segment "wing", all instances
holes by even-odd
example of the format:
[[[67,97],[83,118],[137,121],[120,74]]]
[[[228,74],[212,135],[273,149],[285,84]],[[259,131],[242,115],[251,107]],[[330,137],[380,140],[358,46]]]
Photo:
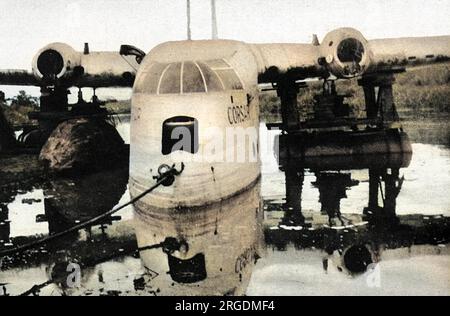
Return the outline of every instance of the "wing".
[[[257,60],[259,71],[259,83],[276,81],[280,75],[288,74],[295,79],[303,79],[313,77],[326,77],[332,74],[338,78],[350,78],[376,72],[384,71],[398,67],[406,67],[423,64],[436,63],[450,60],[450,36],[386,39],[366,40],[360,32],[351,28],[341,28],[327,34],[319,46],[317,42],[312,44],[250,44],[253,53]]]
[[[133,85],[135,76],[140,62],[145,55],[143,52],[134,47],[125,45],[121,48],[121,52],[90,52],[87,46],[84,52],[78,52],[68,45],[63,43],[52,43],[39,50],[32,62],[32,72],[21,70],[8,70],[0,71],[0,85],[41,86],[49,86],[56,85],[66,87],[76,86],[81,87],[130,87]]]
[[[98,88],[107,87],[132,87],[134,83],[135,77],[135,72],[125,72],[121,74],[113,73],[105,73],[90,75],[92,74],[85,74],[81,76],[73,78],[74,79],[69,78],[65,79],[67,80],[66,86],[87,87]]]
[[[72,74],[74,75],[68,75],[58,79],[58,85],[68,87],[72,86],[81,87],[91,87],[95,88],[104,87],[132,87],[134,82],[135,76],[135,72],[125,72],[121,74],[111,73],[88,74],[84,73],[80,75]],[[0,70],[0,85],[23,86],[38,86],[51,85],[51,83],[43,78],[38,78],[32,73],[25,70]]]
[[[386,65],[402,65],[411,66],[423,64],[450,61],[450,36],[439,36],[435,37],[400,38],[392,39],[384,39],[372,40],[367,43],[373,56],[372,62],[379,67]]]

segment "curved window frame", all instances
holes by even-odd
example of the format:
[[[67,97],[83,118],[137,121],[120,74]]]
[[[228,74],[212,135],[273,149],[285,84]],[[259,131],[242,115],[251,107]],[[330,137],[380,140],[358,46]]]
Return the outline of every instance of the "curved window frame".
[[[179,93],[160,93],[162,83],[166,74],[170,67],[180,62],[162,63],[164,66],[157,79],[158,81],[155,92],[150,92],[155,95],[159,95],[203,93],[222,91],[240,91],[245,89],[243,82],[238,74],[225,59],[214,59],[216,60],[196,61],[181,61],[180,81],[180,89]],[[184,92],[184,69],[185,63],[193,63],[196,67],[201,75],[204,91],[198,92]],[[204,72],[199,64],[200,62],[207,67],[220,83],[220,88],[223,90],[218,90],[210,91]],[[144,76],[143,80],[144,82],[139,84],[138,91],[144,93],[149,93],[149,91],[144,86],[149,74],[156,63],[153,63],[148,66],[148,70]],[[222,77],[225,74],[220,72],[230,72],[234,78],[228,80]],[[229,82],[234,82],[238,88],[228,87]],[[213,66],[212,63],[222,63],[224,66]]]
[[[236,91],[245,90],[245,86],[242,79],[232,66],[224,59],[216,59],[212,60],[208,60],[203,62],[204,63],[214,72],[219,79],[224,89],[224,91]],[[235,76],[240,86],[240,88],[234,89],[228,89],[225,87],[224,78],[223,78],[219,75],[218,71],[232,71],[234,76]],[[208,63],[216,62],[218,62],[216,61],[222,62],[226,65],[222,66],[213,66]]]
[[[158,79],[158,83],[156,91],[156,94],[159,95],[160,93],[161,84],[166,73],[171,66],[175,64],[176,63],[168,63],[166,67],[164,67],[164,69],[161,73]]]
[[[192,61],[192,62],[195,66],[199,72],[201,76],[204,88],[204,93],[208,93],[208,87],[206,82],[205,77],[201,69],[196,61]],[[184,68],[186,61],[182,63],[182,70],[181,74],[180,79],[182,86],[180,90],[181,95],[182,94],[191,93],[195,93],[197,92],[184,92],[184,84],[183,86],[184,78]],[[203,92],[199,92],[197,93],[202,93]]]

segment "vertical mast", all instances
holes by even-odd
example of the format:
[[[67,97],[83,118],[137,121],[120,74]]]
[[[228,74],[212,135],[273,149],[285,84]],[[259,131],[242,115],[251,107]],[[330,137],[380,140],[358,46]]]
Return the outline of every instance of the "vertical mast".
[[[211,0],[211,11],[212,29],[212,39],[214,40],[218,39],[217,19],[216,16],[216,5],[215,0]]]
[[[190,0],[187,0],[187,39],[190,40],[191,40],[191,13]]]

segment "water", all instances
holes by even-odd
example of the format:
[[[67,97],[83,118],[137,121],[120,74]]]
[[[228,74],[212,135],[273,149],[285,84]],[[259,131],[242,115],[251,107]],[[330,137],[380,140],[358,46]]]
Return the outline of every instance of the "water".
[[[132,209],[128,207],[89,230],[84,230],[47,245],[1,261],[0,276],[0,294],[18,295],[39,284],[39,295],[144,295],[189,294],[307,295],[312,294],[349,295],[450,294],[450,271],[449,226],[450,206],[450,147],[434,143],[413,143],[413,157],[396,157],[386,167],[354,170],[350,164],[339,170],[316,171],[305,168],[298,162],[279,167],[271,150],[275,132],[268,131],[261,124],[262,180],[248,191],[223,204],[205,208],[194,216],[181,214],[167,218],[163,216],[147,218],[133,215]],[[0,249],[7,249],[62,230],[128,201],[127,171],[125,167],[77,179],[56,179],[43,181],[37,177],[29,177],[18,183],[3,183],[0,198]],[[135,248],[159,243],[168,237],[184,236],[190,248],[172,247],[143,250],[137,256]],[[71,262],[81,267],[81,280],[77,287],[68,286],[66,269]],[[118,129],[125,141],[129,142],[129,117],[121,116]],[[46,284],[51,277],[54,281]]]

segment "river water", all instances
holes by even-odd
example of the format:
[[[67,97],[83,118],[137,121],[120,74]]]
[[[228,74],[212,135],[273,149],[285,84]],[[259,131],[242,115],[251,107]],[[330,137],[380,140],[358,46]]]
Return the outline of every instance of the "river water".
[[[0,294],[13,295],[24,293],[36,285],[41,285],[26,294],[55,295],[161,295],[169,294],[326,295],[400,295],[405,294],[450,295],[450,251],[449,247],[450,185],[450,149],[445,142],[422,142],[420,138],[413,138],[413,156],[392,157],[380,166],[378,157],[371,157],[364,170],[343,162],[339,170],[314,170],[298,163],[279,166],[272,151],[273,140],[277,132],[268,130],[261,124],[262,177],[260,182],[247,192],[221,206],[220,216],[213,210],[204,211],[205,223],[179,216],[169,220],[161,218],[150,221],[134,217],[130,206],[98,225],[45,246],[16,256],[2,259],[0,271]],[[30,180],[26,186],[5,186],[0,198],[0,249],[7,249],[62,230],[128,201],[127,167],[78,179]],[[198,255],[185,261],[174,259],[173,250],[151,249],[135,253],[137,237],[141,243],[160,242],[181,231]],[[129,143],[129,117],[122,116],[117,127],[123,138]],[[73,278],[75,285],[67,284],[67,274],[77,270],[79,266],[81,270],[81,279]]]

